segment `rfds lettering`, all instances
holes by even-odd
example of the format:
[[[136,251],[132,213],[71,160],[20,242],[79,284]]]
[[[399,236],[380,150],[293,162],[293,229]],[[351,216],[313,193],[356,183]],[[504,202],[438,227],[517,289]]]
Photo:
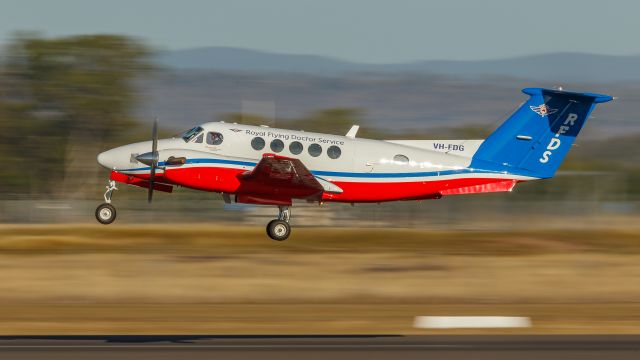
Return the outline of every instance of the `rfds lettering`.
[[[578,119],[578,115],[574,113],[570,113],[567,117],[562,126],[558,130],[554,136],[550,141],[546,149],[539,160],[539,162],[543,163],[547,163],[554,150],[558,149],[561,145],[560,135],[566,133],[571,127],[575,125],[575,121]]]

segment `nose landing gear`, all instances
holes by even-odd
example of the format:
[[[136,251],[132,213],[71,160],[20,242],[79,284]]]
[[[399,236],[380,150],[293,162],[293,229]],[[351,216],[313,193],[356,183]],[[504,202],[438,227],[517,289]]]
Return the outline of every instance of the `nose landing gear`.
[[[116,186],[116,182],[114,180],[110,180],[108,186],[106,186],[106,191],[104,195],[105,203],[99,205],[96,209],[95,214],[97,221],[102,224],[106,225],[110,224],[115,221],[116,217],[116,211],[115,206],[111,205],[111,201],[112,195],[114,190],[118,190]]]
[[[277,241],[281,241],[286,240],[289,236],[291,232],[291,228],[289,224],[290,215],[289,206],[279,206],[279,213],[278,218],[273,220],[269,222],[266,228],[267,234],[270,238]]]

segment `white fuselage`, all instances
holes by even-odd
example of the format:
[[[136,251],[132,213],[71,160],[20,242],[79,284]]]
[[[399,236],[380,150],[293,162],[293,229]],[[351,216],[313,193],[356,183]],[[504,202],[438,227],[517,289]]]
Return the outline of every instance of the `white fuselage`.
[[[524,180],[530,179],[506,174],[470,169],[473,154],[482,141],[472,140],[373,140],[334,135],[219,122],[200,124],[202,137],[196,136],[186,141],[182,138],[160,139],[158,145],[160,162],[170,156],[184,156],[190,160],[181,169],[192,168],[196,169],[213,168],[220,170],[250,171],[266,152],[298,159],[316,176],[344,188],[355,189],[349,185],[365,184],[405,184],[411,187],[411,191],[393,189],[394,195],[368,196],[362,193],[352,197],[343,195],[342,201],[383,201],[401,199],[405,196],[414,197],[426,196],[434,192],[433,186],[425,186],[423,191],[415,186],[429,182],[466,179],[472,178]],[[126,174],[139,175],[149,171],[148,167],[136,161],[134,156],[150,151],[150,142],[142,142],[123,146],[103,153],[99,157],[99,162],[110,169]],[[233,191],[226,187],[205,187],[197,184],[198,189],[224,192]],[[209,133],[221,135],[222,141],[215,144],[208,141]],[[261,148],[254,147],[252,142],[265,143]],[[388,188],[376,188],[375,191],[389,192]],[[298,151],[291,145],[298,142]],[[191,186],[189,182],[185,180],[185,186]],[[328,200],[340,197],[329,196]],[[446,188],[452,187],[448,182]]]

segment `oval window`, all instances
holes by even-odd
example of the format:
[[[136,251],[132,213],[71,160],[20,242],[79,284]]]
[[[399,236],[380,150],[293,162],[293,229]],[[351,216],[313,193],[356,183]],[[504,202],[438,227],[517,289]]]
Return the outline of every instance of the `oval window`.
[[[263,138],[259,137],[252,138],[251,145],[254,150],[262,150],[265,146],[265,142]]]
[[[282,140],[276,139],[270,143],[270,146],[271,150],[277,153],[281,152],[284,148],[284,144]]]
[[[219,133],[215,132],[208,132],[207,135],[206,140],[207,144],[212,145],[220,145],[223,141],[223,135]]]
[[[338,146],[332,145],[327,150],[327,155],[332,159],[336,159],[340,157],[341,155],[341,150]]]
[[[308,152],[311,156],[315,157],[319,156],[322,152],[322,148],[319,144],[315,143],[312,143],[308,148]]]
[[[408,164],[409,162],[409,161],[408,157],[404,155],[398,154],[399,155],[395,155],[393,159],[395,163],[400,164]]]
[[[296,141],[293,142],[289,144],[289,150],[292,154],[296,155],[300,154],[303,150],[303,146],[300,142]]]

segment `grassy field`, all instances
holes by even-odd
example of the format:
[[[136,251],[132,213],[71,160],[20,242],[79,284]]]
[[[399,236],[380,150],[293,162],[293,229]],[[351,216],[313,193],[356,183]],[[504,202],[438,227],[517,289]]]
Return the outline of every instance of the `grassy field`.
[[[158,226],[0,225],[0,334],[90,334],[183,333],[198,334],[385,333],[405,334],[433,332],[412,328],[414,315],[502,315],[531,316],[534,327],[515,331],[521,333],[640,333],[640,230],[566,230],[513,232],[388,230],[296,228],[293,237],[282,243],[269,240],[261,229],[222,225],[179,224]]]

